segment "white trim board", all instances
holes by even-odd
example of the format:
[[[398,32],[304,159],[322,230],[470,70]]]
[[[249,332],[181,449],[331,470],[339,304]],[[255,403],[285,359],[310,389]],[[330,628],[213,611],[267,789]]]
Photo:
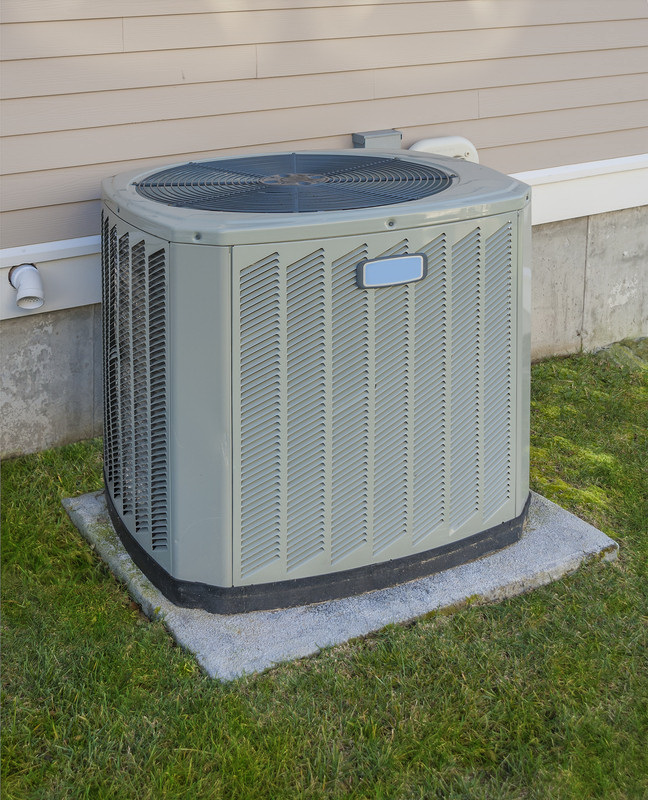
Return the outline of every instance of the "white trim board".
[[[614,211],[648,204],[648,153],[639,155],[517,173],[512,176],[532,186],[532,224],[535,225]]]
[[[0,320],[7,319],[97,303],[101,301],[100,256],[100,236],[85,237],[0,250]],[[639,155],[517,173],[514,177],[533,187],[532,221],[534,225],[613,211],[648,204],[648,153]],[[34,263],[40,270],[46,300],[41,308],[31,311],[20,309],[15,305],[15,291],[7,281],[10,267],[24,263]]]

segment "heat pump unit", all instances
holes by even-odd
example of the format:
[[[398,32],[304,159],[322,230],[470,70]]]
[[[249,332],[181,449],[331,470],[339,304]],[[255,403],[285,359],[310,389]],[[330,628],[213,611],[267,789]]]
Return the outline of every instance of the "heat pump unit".
[[[121,175],[105,182],[102,223],[105,451],[105,485],[111,517],[128,551],[147,577],[174,602],[222,613],[281,607],[345,596],[398,583],[470,560],[511,543],[520,536],[528,500],[530,239],[529,187],[480,165],[422,153],[345,150],[213,159]]]

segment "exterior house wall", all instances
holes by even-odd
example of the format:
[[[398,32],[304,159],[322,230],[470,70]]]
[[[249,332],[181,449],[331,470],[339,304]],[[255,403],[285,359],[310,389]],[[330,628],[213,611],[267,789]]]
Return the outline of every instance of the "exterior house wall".
[[[4,248],[97,234],[100,179],[124,170],[216,155],[296,148],[349,148],[353,131],[396,127],[403,131],[404,147],[421,138],[454,133],[471,139],[485,164],[508,173],[643,153],[648,137],[648,8],[644,0],[546,0],[407,0],[245,0],[171,0],[147,1],[3,0],[2,134],[3,140],[2,244]]]

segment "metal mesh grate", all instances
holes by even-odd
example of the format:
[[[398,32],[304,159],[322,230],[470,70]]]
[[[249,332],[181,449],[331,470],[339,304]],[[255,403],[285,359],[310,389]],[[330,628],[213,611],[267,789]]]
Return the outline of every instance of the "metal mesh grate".
[[[442,192],[450,186],[455,176],[435,166],[410,162],[403,159],[344,154],[293,153],[265,156],[228,159],[179,165],[155,173],[135,184],[137,192],[144,197],[173,207],[232,212],[291,213],[364,208],[412,201]]]

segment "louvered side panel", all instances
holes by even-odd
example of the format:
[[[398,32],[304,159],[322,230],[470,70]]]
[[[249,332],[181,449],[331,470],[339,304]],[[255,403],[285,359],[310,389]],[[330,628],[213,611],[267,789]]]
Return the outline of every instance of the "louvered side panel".
[[[408,284],[381,289],[374,294],[375,306],[375,412],[373,553],[378,554],[408,534],[409,526],[409,467],[411,447],[410,442],[410,338],[411,330],[410,307],[413,290]],[[407,240],[391,248],[379,257],[386,257],[407,252]]]
[[[104,454],[107,488],[124,525],[146,550],[166,551],[168,547],[168,360],[167,307],[168,283],[166,249],[153,249],[150,241],[138,231],[126,229],[123,223],[104,210],[102,220],[102,271],[104,362]]]
[[[150,393],[149,378],[149,349],[148,274],[146,266],[146,250],[144,241],[139,241],[131,249],[132,317],[133,383],[134,469],[135,495],[134,499],[135,527],[138,533],[148,530],[150,523],[150,414],[149,397]]]
[[[101,242],[102,254],[102,316],[103,382],[103,413],[104,427],[103,434],[104,466],[107,479],[112,482],[114,471],[114,444],[112,432],[110,428],[110,359],[110,353],[114,337],[112,301],[110,290],[112,276],[110,254],[110,224],[108,216],[102,210],[101,226],[102,238]]]
[[[427,255],[428,273],[425,280],[415,285],[414,293],[415,321],[414,361],[415,365],[415,391],[413,413],[414,425],[412,457],[413,461],[413,542],[416,544],[441,525],[445,518],[447,500],[446,495],[445,465],[447,430],[448,423],[446,411],[447,397],[446,363],[447,359],[447,318],[448,314],[447,285],[447,237],[443,234],[419,250]]]
[[[118,314],[118,304],[117,291],[119,263],[118,258],[116,224],[109,228],[107,248],[108,252],[109,276],[107,282],[107,298],[104,302],[105,308],[104,312],[107,316],[107,334],[105,344],[105,368],[108,403],[104,411],[105,425],[105,437],[108,444],[107,451],[109,455],[107,466],[108,479],[112,481],[113,494],[120,498],[122,490],[120,461],[121,457],[120,423],[119,364],[119,358],[117,342]]]
[[[481,259],[480,230],[476,229],[455,244],[452,250],[451,347],[450,447],[449,452],[450,470],[450,502],[448,522],[452,531],[457,529],[479,510],[480,495],[479,476],[480,437],[480,263]]]
[[[358,262],[368,257],[366,245],[362,245],[332,263],[332,484],[331,557],[333,565],[369,541],[369,494],[368,473],[370,444],[369,437],[369,353],[370,343],[368,294],[364,291],[359,291],[356,285],[355,268]]]
[[[263,261],[253,264],[242,272],[240,284],[240,379],[241,429],[240,433],[241,461],[241,571],[243,578],[280,558],[281,549],[282,495],[281,466],[282,438],[281,351],[282,321],[280,311],[280,276],[278,255],[274,254]]]
[[[118,249],[118,308],[117,319],[118,337],[120,417],[119,421],[121,446],[119,464],[121,472],[122,500],[122,512],[130,515],[133,511],[133,398],[132,371],[132,341],[131,318],[132,301],[131,292],[131,270],[129,236],[126,232],[119,238]]]
[[[483,509],[484,520],[488,520],[512,495],[512,371],[512,226],[509,221],[486,240],[484,255],[484,312],[483,345],[484,361],[483,440],[484,476]]]
[[[151,546],[153,550],[166,550],[168,546],[168,501],[169,497],[168,474],[169,467],[168,450],[168,389],[167,360],[168,356],[167,307],[168,281],[165,250],[159,250],[148,256],[149,310],[149,360],[150,376],[149,381],[150,407],[150,511]]]
[[[294,569],[325,550],[326,526],[326,423],[327,415],[326,372],[325,259],[323,250],[319,249],[287,267],[286,283],[287,319],[286,326],[287,348],[287,569]]]

